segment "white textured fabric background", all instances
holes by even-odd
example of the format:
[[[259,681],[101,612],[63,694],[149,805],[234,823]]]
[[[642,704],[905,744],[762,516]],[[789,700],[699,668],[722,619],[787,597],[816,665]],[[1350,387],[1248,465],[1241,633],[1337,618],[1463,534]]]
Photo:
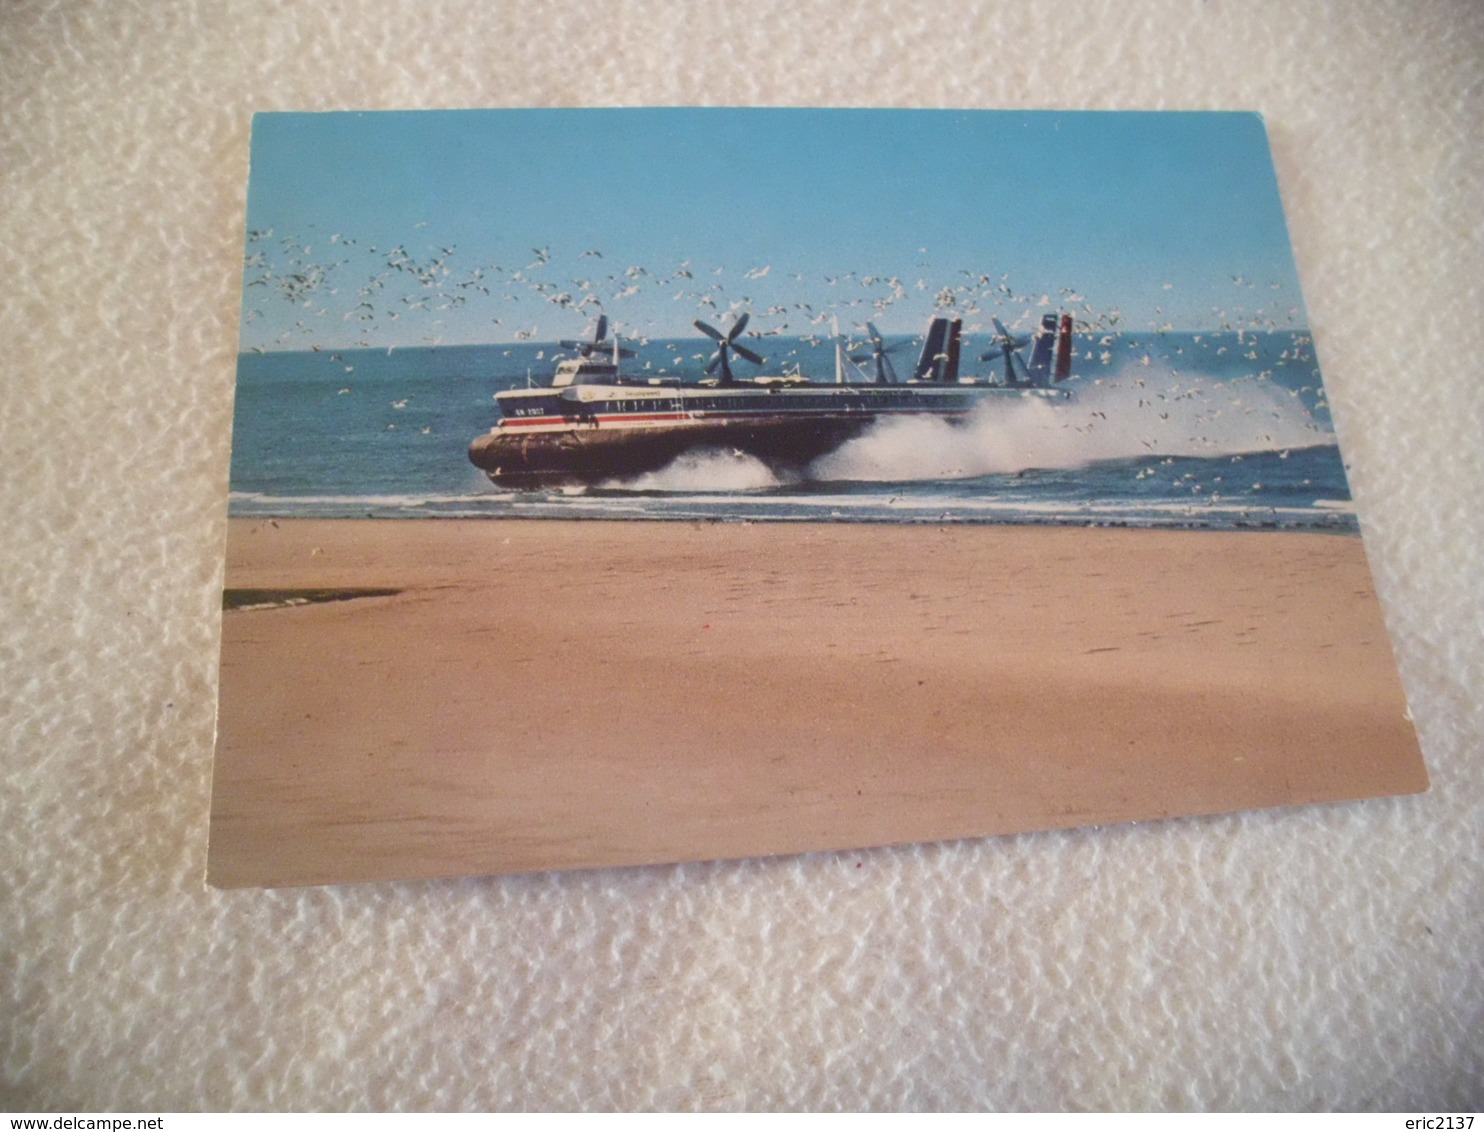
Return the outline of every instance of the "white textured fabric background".
[[[30,1109],[720,1107],[771,1108],[1478,1108],[1484,1105],[1484,353],[1484,8],[1472,0],[1311,4],[1254,0],[896,4],[758,0],[746,4],[354,2],[0,1],[0,481],[5,537],[0,543],[0,1102]],[[250,114],[252,110],[649,104],[1256,109],[1266,114],[1305,291],[1375,571],[1434,786],[1418,798],[783,860],[275,892],[212,892],[203,887],[230,422]]]

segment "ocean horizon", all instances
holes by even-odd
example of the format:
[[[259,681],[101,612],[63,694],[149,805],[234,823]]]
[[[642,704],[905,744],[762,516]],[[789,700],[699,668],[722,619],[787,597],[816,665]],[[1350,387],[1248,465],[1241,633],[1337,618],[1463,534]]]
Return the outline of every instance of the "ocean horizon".
[[[923,418],[884,421],[795,476],[781,477],[750,457],[719,451],[690,452],[656,473],[589,487],[516,492],[494,486],[467,461],[467,445],[499,420],[494,395],[501,390],[548,382],[555,363],[571,353],[552,342],[247,352],[240,354],[228,515],[240,518],[566,518],[923,523],[1002,523],[1221,529],[1290,529],[1354,532],[1359,528],[1307,330],[1079,334],[1069,403],[987,404],[963,424]],[[624,339],[638,355],[622,365],[626,375],[700,381],[714,344],[703,338]],[[801,373],[817,381],[835,379],[834,340],[819,336],[747,338],[767,363],[737,373]],[[885,339],[900,377],[909,374],[921,340],[904,334]],[[965,345],[963,374],[993,378],[995,364],[974,361],[992,342],[980,334]],[[868,380],[869,361],[846,380]],[[858,339],[849,344],[859,358],[870,348]]]

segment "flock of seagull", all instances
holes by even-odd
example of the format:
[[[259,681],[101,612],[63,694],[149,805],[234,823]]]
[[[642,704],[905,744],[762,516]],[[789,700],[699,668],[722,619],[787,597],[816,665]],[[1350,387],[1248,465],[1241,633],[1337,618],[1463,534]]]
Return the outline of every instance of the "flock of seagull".
[[[692,319],[752,314],[752,337],[790,336],[817,345],[842,321],[859,327],[909,299],[964,320],[966,334],[984,329],[992,315],[1002,316],[1018,334],[1050,309],[1073,311],[1079,332],[1102,335],[1101,350],[1087,359],[1110,363],[1110,333],[1130,329],[1118,308],[1100,311],[1073,287],[1037,294],[1017,292],[1007,276],[960,269],[949,283],[849,271],[815,277],[762,264],[730,276],[726,267],[699,268],[687,260],[665,270],[611,264],[600,248],[587,249],[563,269],[548,247],[536,247],[513,263],[484,262],[461,267],[457,245],[428,244],[414,250],[412,240],[385,247],[336,232],[319,239],[277,235],[272,228],[248,231],[244,273],[243,328],[273,312],[272,322],[285,327],[274,338],[275,348],[323,349],[328,340],[369,349],[373,338],[394,338],[408,345],[440,345],[451,313],[457,311],[463,333],[471,321],[487,326],[491,340],[544,341],[573,333],[549,329],[552,318],[570,325],[575,314],[587,322],[606,312],[627,338],[644,345],[662,330],[653,322],[625,325],[620,316],[636,297],[661,298],[679,307],[674,325],[688,325]],[[1275,298],[1262,308],[1212,309],[1212,325],[1226,331],[1292,328],[1302,313]],[[1175,330],[1160,305],[1147,329],[1159,335]],[[1235,287],[1254,290],[1258,285],[1233,275]],[[772,301],[753,298],[764,287]]]
[[[1301,330],[1303,312],[1275,295],[1263,307],[1212,308],[1210,333],[1186,335],[1140,354],[1135,346],[1133,372],[1092,378],[1086,368],[1113,364],[1115,343],[1154,342],[1176,330],[1160,306],[1147,327],[1129,326],[1118,309],[1099,311],[1073,287],[1042,294],[1018,293],[1007,277],[961,270],[950,284],[849,271],[812,278],[763,263],[730,276],[725,267],[699,268],[687,260],[661,272],[642,265],[613,265],[600,248],[587,249],[564,269],[548,247],[534,247],[514,264],[486,262],[461,267],[456,245],[429,244],[414,251],[406,241],[387,248],[335,232],[320,240],[282,237],[268,229],[248,231],[244,279],[244,325],[266,317],[271,304],[288,304],[295,318],[275,339],[279,348],[330,349],[326,343],[349,340],[357,349],[391,336],[409,345],[440,345],[444,315],[467,307],[496,337],[537,344],[559,337],[550,322],[591,321],[604,312],[614,319],[636,296],[663,297],[679,307],[675,324],[686,325],[693,317],[752,316],[751,338],[787,336],[818,347],[844,319],[859,327],[907,299],[929,299],[934,313],[964,318],[967,333],[999,314],[1019,333],[1050,310],[1072,310],[1081,337],[1083,372],[1095,386],[1124,389],[1152,430],[1141,445],[1151,453],[1169,452],[1172,430],[1192,432],[1177,441],[1194,451],[1219,447],[1209,433],[1230,427],[1230,417],[1258,418],[1245,423],[1255,442],[1275,442],[1259,423],[1271,417],[1283,424],[1285,412],[1271,404],[1244,404],[1240,397],[1172,414],[1180,402],[1203,396],[1198,352],[1224,355],[1231,351],[1254,363],[1313,366],[1312,342]],[[1255,332],[1293,330],[1291,343],[1276,360],[1259,353]],[[1106,411],[1094,408],[1068,417],[1063,426],[1085,434],[1108,427]],[[1260,284],[1235,274],[1230,281],[1241,292],[1280,292],[1281,284]],[[657,326],[628,324],[626,339],[647,346]],[[1136,374],[1157,360],[1171,369],[1152,386]],[[1317,382],[1288,394],[1323,406],[1323,391]],[[669,365],[685,366],[684,348],[655,337],[673,353]],[[763,307],[753,296],[764,287],[776,300]],[[1183,486],[1205,495],[1213,488],[1197,482]],[[1274,375],[1266,368],[1253,374],[1260,382]],[[391,402],[392,409],[406,409],[407,398]],[[1192,366],[1187,385],[1178,366]],[[1140,479],[1155,475],[1153,467],[1140,470]],[[810,298],[778,299],[790,291]],[[1311,418],[1306,429],[1324,432]]]

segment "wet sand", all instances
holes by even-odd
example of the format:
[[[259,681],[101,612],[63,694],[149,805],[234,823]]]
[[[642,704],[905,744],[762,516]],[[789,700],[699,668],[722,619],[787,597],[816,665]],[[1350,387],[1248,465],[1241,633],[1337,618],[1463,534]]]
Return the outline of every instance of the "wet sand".
[[[223,614],[222,678],[208,880],[216,886],[291,885],[722,858],[951,838],[1423,791],[1427,783],[1359,538],[1318,534],[1173,532],[1022,527],[361,520],[230,521],[226,588],[255,591]]]

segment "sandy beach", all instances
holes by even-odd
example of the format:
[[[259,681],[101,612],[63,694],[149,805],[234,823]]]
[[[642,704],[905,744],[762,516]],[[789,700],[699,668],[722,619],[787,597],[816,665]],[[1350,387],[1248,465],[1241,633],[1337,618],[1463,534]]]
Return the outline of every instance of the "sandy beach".
[[[1333,535],[1008,527],[564,522],[231,520],[228,540],[221,687],[208,880],[217,886],[291,885],[709,859],[932,840],[1422,791],[1427,783],[1359,538]],[[288,590],[313,600],[282,606]]]

